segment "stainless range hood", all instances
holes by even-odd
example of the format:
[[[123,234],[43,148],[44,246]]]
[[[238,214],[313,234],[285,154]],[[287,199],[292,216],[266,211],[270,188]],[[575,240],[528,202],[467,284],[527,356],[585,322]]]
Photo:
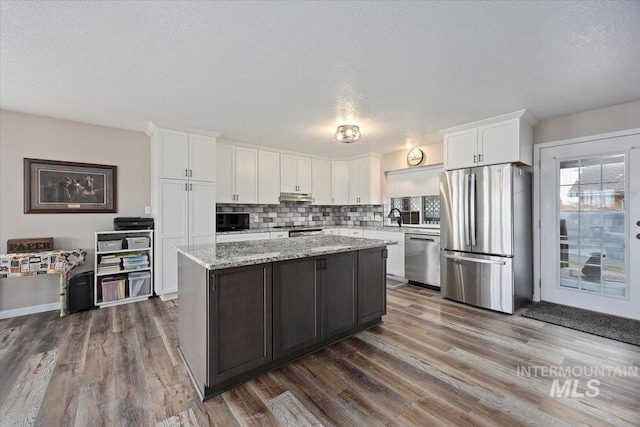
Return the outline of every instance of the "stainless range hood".
[[[302,202],[300,203],[308,202],[312,202],[313,200],[311,194],[301,193],[284,193],[284,192],[280,194],[280,202]]]

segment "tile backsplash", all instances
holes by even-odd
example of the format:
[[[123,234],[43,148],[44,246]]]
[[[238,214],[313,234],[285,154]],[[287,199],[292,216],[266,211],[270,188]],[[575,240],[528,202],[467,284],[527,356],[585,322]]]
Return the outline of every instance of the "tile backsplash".
[[[383,205],[341,206],[319,206],[285,202],[277,205],[229,204],[216,204],[216,212],[245,212],[250,214],[250,229],[268,228],[279,226],[319,226],[323,227],[338,226],[381,226],[386,215],[383,215]]]

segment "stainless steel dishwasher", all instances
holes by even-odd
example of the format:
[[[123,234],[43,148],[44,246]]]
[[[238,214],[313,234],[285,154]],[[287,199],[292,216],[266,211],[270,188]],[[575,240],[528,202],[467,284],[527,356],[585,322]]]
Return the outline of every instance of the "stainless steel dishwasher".
[[[405,236],[405,278],[411,281],[440,288],[440,235],[416,234],[407,233]]]

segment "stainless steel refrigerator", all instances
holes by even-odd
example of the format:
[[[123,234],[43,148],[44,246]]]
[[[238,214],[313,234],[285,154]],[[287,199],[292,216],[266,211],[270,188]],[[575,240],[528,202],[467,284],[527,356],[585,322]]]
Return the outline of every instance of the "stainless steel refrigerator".
[[[531,300],[533,292],[532,273],[532,229],[531,174],[511,164],[496,165],[440,172],[441,219],[441,293],[447,298],[490,309],[508,313],[513,313],[526,302]]]

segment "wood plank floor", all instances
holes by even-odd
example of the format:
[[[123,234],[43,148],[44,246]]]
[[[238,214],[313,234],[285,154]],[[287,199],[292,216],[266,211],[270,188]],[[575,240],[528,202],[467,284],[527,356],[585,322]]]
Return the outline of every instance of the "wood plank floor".
[[[143,426],[274,425],[294,426],[459,425],[502,426],[539,425],[549,426],[592,425],[640,426],[640,348],[530,319],[481,310],[442,299],[437,292],[412,286],[388,291],[388,312],[383,324],[278,369],[204,403],[199,401],[177,351],[176,302],[165,303],[156,298],[145,302],[80,313],[60,318],[55,311],[0,321],[0,425],[77,426]],[[550,396],[554,379],[562,387],[568,378],[542,372],[518,375],[520,367],[562,366],[572,368],[569,396]],[[587,385],[589,380],[598,380],[597,393]],[[612,367],[619,368],[615,372],[601,371]],[[601,372],[588,372],[598,366]]]

